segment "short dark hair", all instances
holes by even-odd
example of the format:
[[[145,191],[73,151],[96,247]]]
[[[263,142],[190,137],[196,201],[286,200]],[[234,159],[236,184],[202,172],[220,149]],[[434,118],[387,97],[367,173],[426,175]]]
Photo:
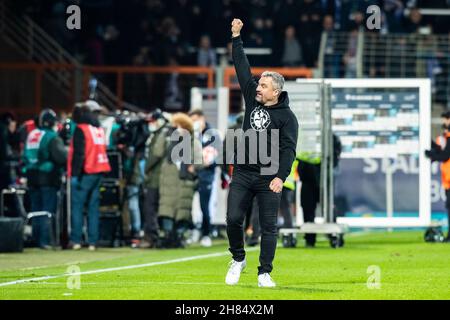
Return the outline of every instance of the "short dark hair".
[[[88,119],[89,120],[91,112],[90,112],[89,108],[85,105],[81,105],[79,106],[75,106],[72,113],[72,119],[75,123],[79,124],[84,123],[89,123]]]
[[[204,112],[200,109],[195,109],[191,111],[190,111],[188,115],[191,117],[191,116],[195,116],[204,117]]]

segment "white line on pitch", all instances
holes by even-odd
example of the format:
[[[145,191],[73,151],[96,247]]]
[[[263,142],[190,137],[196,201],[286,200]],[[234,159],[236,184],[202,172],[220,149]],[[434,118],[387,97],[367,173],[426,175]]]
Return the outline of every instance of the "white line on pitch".
[[[223,285],[223,282],[185,282],[177,281],[179,282],[161,281],[151,281],[151,284],[156,285],[156,284],[179,285]],[[150,282],[140,281],[126,281],[122,282],[132,286],[135,285],[144,285],[148,286]],[[103,284],[100,282],[82,282],[82,285],[86,287],[86,285],[94,286],[101,285]],[[52,282],[43,281],[38,284],[53,285],[61,286],[61,282],[56,282],[58,281]],[[115,281],[115,283],[119,285],[123,283],[121,282]],[[245,273],[245,271],[242,272]]]
[[[70,276],[74,276],[92,274],[102,273],[133,269],[149,267],[168,264],[183,262],[202,259],[224,256],[231,254],[228,252],[222,252],[218,253],[194,256],[176,259],[164,261],[154,262],[144,264],[124,266],[111,268],[92,270],[83,272],[75,273],[66,273],[58,275],[38,277],[19,280],[8,282],[0,283],[0,287],[2,287],[30,282],[35,282],[52,279],[65,277]],[[256,247],[252,248],[246,249],[247,252],[258,250],[260,248]]]
[[[79,264],[90,262],[92,262],[93,261],[85,260],[81,260],[83,261],[78,260],[76,261],[70,262],[66,262],[61,264],[51,265],[44,265],[32,267],[21,268],[20,270],[23,271],[28,271],[40,269],[49,268],[53,268],[57,267],[74,265]],[[103,261],[101,260],[95,260],[95,262],[99,261]]]
[[[60,278],[69,276],[73,276],[91,274],[110,272],[132,269],[148,267],[175,263],[209,258],[222,256],[229,255],[229,252],[222,252],[220,253],[216,253],[189,257],[171,260],[165,261],[154,262],[143,264],[101,269],[93,270],[77,273],[67,273],[58,275],[38,277],[19,280],[8,282],[0,283],[0,287],[2,287],[30,282],[35,282],[52,279]],[[259,249],[259,247],[255,247],[246,249],[247,252],[255,251]],[[365,232],[360,233],[356,232],[352,236],[358,236],[364,234]],[[277,247],[280,245],[278,243]]]

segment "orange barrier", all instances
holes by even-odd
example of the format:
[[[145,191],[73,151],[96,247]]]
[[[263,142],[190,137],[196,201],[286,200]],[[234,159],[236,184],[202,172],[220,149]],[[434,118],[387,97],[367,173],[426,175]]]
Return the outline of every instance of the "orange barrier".
[[[82,77],[82,95],[85,100],[88,96],[88,84],[91,73],[112,73],[117,75],[117,92],[114,93],[117,95],[116,107],[120,108],[123,104],[124,88],[124,74],[170,74],[174,73],[185,74],[205,74],[207,77],[207,88],[214,88],[214,69],[209,67],[185,66],[148,67],[132,66],[82,66],[80,69]],[[0,63],[0,70],[4,70],[31,71],[35,73],[34,88],[30,87],[30,92],[34,89],[34,103],[33,107],[35,113],[42,109],[42,79],[44,72],[51,70],[62,70],[74,72],[78,68],[73,64],[55,63],[40,64],[36,63]],[[70,109],[75,101],[75,76],[73,76],[71,88]]]
[[[170,74],[174,73],[183,74],[194,74],[192,75],[205,74],[207,77],[207,88],[214,88],[214,79],[215,73],[214,68],[209,67],[187,66],[167,66],[163,67],[153,66],[146,67],[134,66],[82,66],[78,68],[75,65],[63,63],[49,63],[45,64],[31,63],[0,63],[0,70],[23,71],[30,71],[34,72],[34,82],[33,86],[29,88],[29,97],[33,96],[34,102],[27,102],[33,105],[20,109],[20,112],[37,114],[42,109],[43,95],[43,85],[42,85],[44,73],[51,70],[65,71],[72,72],[69,76],[69,82],[65,81],[66,89],[69,93],[59,107],[70,111],[77,99],[75,89],[78,84],[81,89],[82,98],[86,99],[88,95],[89,79],[92,73],[107,73],[116,75],[116,90],[115,94],[117,99],[114,103],[117,108],[121,108],[123,104],[124,90],[124,74]],[[312,78],[313,74],[312,69],[302,68],[280,68],[256,67],[251,69],[252,73],[256,75],[261,73],[266,70],[270,70],[278,72],[288,78],[299,77],[308,78]],[[223,82],[224,86],[233,89],[239,89],[238,83],[232,83],[232,77],[236,75],[234,67],[228,67],[224,69]],[[77,78],[74,73],[78,70],[82,78]],[[11,104],[15,101],[0,101],[4,104]]]
[[[28,115],[33,114],[38,114],[42,108],[42,79],[45,71],[50,70],[60,70],[73,71],[75,70],[75,66],[71,64],[59,63],[50,63],[46,64],[32,63],[0,63],[0,70],[23,71],[31,71],[35,73],[34,82],[34,100],[33,111],[27,109],[24,113]],[[70,100],[74,101],[76,99],[73,93]],[[72,86],[73,88],[75,85],[75,80],[73,77]]]
[[[210,67],[186,66],[166,66],[162,67],[154,66],[150,67],[130,66],[83,66],[83,88],[87,90],[89,77],[90,73],[115,73],[117,76],[117,90],[116,94],[118,99],[118,106],[122,105],[123,99],[123,76],[128,73],[135,74],[153,74],[157,73],[164,74],[170,74],[174,73],[185,74],[207,74],[207,88],[214,88],[214,69]],[[85,91],[83,96],[87,97],[87,92]]]

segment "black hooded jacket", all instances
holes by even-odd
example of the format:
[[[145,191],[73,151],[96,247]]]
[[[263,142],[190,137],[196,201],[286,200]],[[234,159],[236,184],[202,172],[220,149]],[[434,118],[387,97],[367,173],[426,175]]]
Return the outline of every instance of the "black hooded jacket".
[[[262,167],[275,167],[279,169],[272,176],[277,177],[284,181],[290,173],[293,162],[295,158],[298,133],[298,122],[294,114],[289,107],[289,100],[287,92],[283,91],[280,95],[277,104],[267,107],[262,105],[255,100],[256,94],[257,83],[252,76],[249,63],[243,49],[243,43],[240,36],[232,38],[232,55],[238,79],[246,105],[243,126],[244,133],[250,130],[255,131],[258,138],[257,149],[257,160],[249,152],[252,146],[248,139],[245,139],[245,164],[237,164],[237,168],[259,174]],[[262,133],[267,133],[267,150],[271,163],[267,165],[267,159],[262,159],[260,152],[260,142]],[[271,147],[277,148],[279,156],[278,160],[271,155]],[[276,142],[275,136],[271,130],[278,129],[279,137],[279,143]],[[238,159],[235,154],[235,164]]]

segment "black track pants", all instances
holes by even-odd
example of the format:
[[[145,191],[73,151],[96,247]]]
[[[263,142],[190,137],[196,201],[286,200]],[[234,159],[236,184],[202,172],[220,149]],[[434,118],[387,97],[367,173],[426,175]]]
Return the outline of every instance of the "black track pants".
[[[246,171],[238,168],[234,170],[228,197],[227,220],[227,231],[230,248],[234,260],[241,261],[245,258],[243,225],[246,213],[254,197],[256,197],[259,205],[259,216],[261,232],[261,248],[259,261],[258,274],[266,273],[270,273],[273,267],[272,264],[275,254],[277,239],[277,215],[280,203],[281,193],[275,193],[269,189],[269,185],[274,176],[260,176],[258,173]]]

